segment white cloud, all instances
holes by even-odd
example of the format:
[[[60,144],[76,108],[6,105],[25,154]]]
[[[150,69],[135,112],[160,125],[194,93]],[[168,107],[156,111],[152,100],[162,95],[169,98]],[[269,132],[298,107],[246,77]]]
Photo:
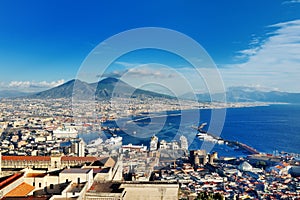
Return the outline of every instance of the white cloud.
[[[239,51],[240,56],[244,58],[249,58],[243,63],[239,64],[235,64],[230,67],[220,69],[224,79],[226,86],[248,85],[261,85],[272,88],[278,88],[285,91],[298,92],[300,91],[300,86],[298,82],[300,75],[300,20],[296,20],[287,22],[275,24],[268,27],[269,28],[275,29],[268,34],[266,39],[259,45],[245,50]]]
[[[254,34],[253,37],[249,44],[249,45],[253,46],[251,45],[258,45],[260,42],[260,38],[255,36]]]
[[[118,78],[122,77],[123,74],[127,72],[127,70],[122,70],[124,71],[120,70],[115,70],[113,71],[104,73],[103,75],[97,75],[98,78],[107,77],[113,77]]]
[[[266,28],[270,31],[263,37],[259,37],[253,34],[248,48],[237,52],[237,57],[242,58],[239,64],[226,65],[219,69],[226,87],[237,86],[250,86],[264,91],[271,90],[278,90],[294,92],[300,92],[300,84],[297,83],[300,76],[300,19],[271,25]],[[173,90],[182,93],[189,87],[187,84],[191,84],[196,91],[208,91],[208,86],[214,91],[218,91],[222,90],[222,83],[216,79],[215,69],[211,68],[202,68],[200,77],[195,70],[187,66],[165,67],[159,66],[155,67],[155,64],[144,64],[124,62],[115,62],[119,65],[116,70],[106,75],[111,75],[116,77],[120,77],[131,84],[137,86],[142,83],[155,82],[163,84],[169,87]]]
[[[170,72],[171,71],[162,69],[160,65],[159,68],[156,63],[151,64],[142,64],[126,63],[127,66],[136,66],[125,70],[116,70],[103,74],[102,77],[111,77],[122,78],[122,77],[125,73],[127,77],[135,78],[139,77],[143,77],[162,78],[171,78],[175,76],[174,73],[170,73]],[[124,63],[122,62],[118,62],[118,64],[120,63]]]
[[[281,4],[287,4],[300,3],[300,0],[287,0],[289,1],[285,1]]]
[[[62,79],[60,80],[50,82],[44,81],[39,82],[31,81],[11,81],[8,85],[9,88],[19,89],[26,88],[44,88],[50,88],[55,87],[64,83],[65,81]]]
[[[251,48],[238,51],[238,53],[239,55],[235,57],[238,59],[250,58],[249,57],[249,56],[253,56],[254,55],[258,53],[256,52],[258,52],[260,48],[258,47],[254,47],[256,48]]]
[[[137,68],[129,69],[127,73],[131,76],[149,76],[155,78],[171,78],[175,76],[176,75],[172,73],[168,70],[156,69],[151,68],[151,64],[145,64],[147,65],[142,65],[142,67],[141,68]]]
[[[137,63],[135,63],[127,62],[117,61],[116,63],[115,61],[115,64],[122,65],[122,66],[130,68],[130,67],[134,67],[141,64]]]

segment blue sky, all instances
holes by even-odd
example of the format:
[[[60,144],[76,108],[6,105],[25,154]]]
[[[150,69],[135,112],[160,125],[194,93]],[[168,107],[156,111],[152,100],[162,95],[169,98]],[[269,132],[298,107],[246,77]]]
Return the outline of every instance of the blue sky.
[[[14,89],[26,91],[41,90],[60,84],[76,77],[79,67],[88,54],[102,41],[120,32],[139,27],[163,27],[181,32],[192,38],[202,45],[217,65],[223,78],[226,87],[242,85],[256,87],[262,89],[270,89],[296,92],[300,92],[300,87],[297,80],[300,75],[300,0],[249,0],[241,1],[235,0],[229,1],[199,0],[181,1],[61,1],[28,1],[2,0],[0,4],[0,89]],[[120,72],[130,64],[144,64],[154,61],[148,59],[147,52],[137,53],[119,60]],[[170,65],[180,60],[158,53],[151,53],[165,63],[166,56]],[[159,59],[154,62],[160,63]],[[118,69],[116,64],[114,70]]]

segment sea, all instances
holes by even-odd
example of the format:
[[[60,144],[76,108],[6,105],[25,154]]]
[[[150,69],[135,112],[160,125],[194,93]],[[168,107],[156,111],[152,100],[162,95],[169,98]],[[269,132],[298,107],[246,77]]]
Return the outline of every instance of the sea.
[[[217,124],[220,126],[216,129],[210,127],[214,120],[220,120],[212,114],[217,110],[209,109],[200,109],[151,113],[144,113],[138,116],[131,116],[127,118],[123,118],[116,121],[107,121],[102,125],[109,127],[119,127],[121,131],[113,131],[117,135],[123,137],[123,144],[149,145],[152,136],[155,135],[161,140],[165,140],[168,142],[174,141],[179,141],[179,137],[183,135],[188,138],[189,145],[189,149],[207,149],[207,151],[216,151],[222,156],[244,156],[248,153],[243,151],[238,151],[232,147],[225,145],[208,142],[203,142],[196,137],[197,131],[195,128],[201,124],[206,123],[208,124],[202,128],[205,130],[213,130],[210,133],[221,137],[226,140],[234,141],[238,141],[248,145],[263,153],[271,153],[284,152],[300,154],[300,104],[272,104],[274,105],[249,107],[233,108],[221,109],[220,112],[224,114],[224,123]],[[107,138],[111,137],[111,132],[106,132],[87,134],[79,134],[87,143],[98,137]]]

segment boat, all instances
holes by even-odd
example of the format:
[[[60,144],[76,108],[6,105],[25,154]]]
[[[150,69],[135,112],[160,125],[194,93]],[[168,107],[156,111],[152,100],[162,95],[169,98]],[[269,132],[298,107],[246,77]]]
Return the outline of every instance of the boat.
[[[214,139],[212,136],[204,133],[198,133],[197,136],[199,139]]]
[[[116,146],[122,145],[122,140],[123,138],[119,136],[115,137],[112,137],[106,140],[105,143],[111,145],[118,145]]]
[[[58,138],[64,138],[68,137],[75,138],[78,136],[78,132],[75,128],[71,127],[67,127],[63,126],[64,127],[60,127],[55,130],[53,130],[53,136],[56,136]]]
[[[200,140],[213,142],[217,142],[219,141],[212,136],[208,134],[204,133],[198,133],[197,136]]]
[[[99,138],[96,139],[91,141],[87,146],[88,148],[91,147],[96,147],[102,143],[103,141],[103,139],[99,137]]]
[[[218,142],[216,143],[220,144],[224,144],[224,140],[220,139],[216,141]]]

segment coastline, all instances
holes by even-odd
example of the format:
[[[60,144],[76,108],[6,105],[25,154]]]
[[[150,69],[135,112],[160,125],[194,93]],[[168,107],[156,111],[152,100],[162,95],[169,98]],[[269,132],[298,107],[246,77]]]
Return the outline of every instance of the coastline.
[[[203,110],[220,109],[237,108],[259,107],[265,106],[276,105],[289,105],[292,103],[280,102],[227,102],[225,103],[198,103],[201,105],[187,105],[189,106],[184,105],[183,108],[179,109],[161,109],[153,111],[149,111],[146,113],[150,114],[148,115],[155,114],[162,112],[168,112],[186,110],[192,110],[196,109]],[[144,112],[145,114],[145,111],[139,111],[141,112],[137,112],[136,115],[143,115]],[[127,117],[130,116],[129,114]]]
[[[293,105],[288,103],[260,103],[250,104],[246,104],[241,104],[244,106],[236,107],[227,107],[230,108],[247,108],[263,106],[269,108],[259,109],[251,109],[246,112],[242,109],[230,109],[228,112],[232,114],[237,113],[247,116],[249,111],[252,111],[249,114],[252,117],[233,118],[229,116],[228,120],[232,121],[231,125],[225,127],[221,137],[226,140],[233,141],[237,141],[246,144],[255,148],[260,152],[265,153],[271,153],[278,150],[280,152],[289,152],[299,154],[299,152],[294,150],[298,139],[290,140],[286,137],[283,138],[274,131],[274,136],[272,131],[274,127],[278,126],[283,127],[288,123],[296,124],[297,123],[290,122],[285,119],[286,114],[281,114],[282,107],[274,107],[275,111],[270,105]],[[257,119],[256,115],[260,113],[265,113],[266,111],[273,112],[278,118],[273,119],[269,118],[265,119],[261,118]],[[202,117],[210,119],[209,110],[215,108],[198,108],[192,107],[192,109],[186,109],[187,111],[192,110],[208,110],[203,113],[201,113]],[[141,120],[156,117],[157,113],[159,118],[161,115],[157,111],[154,113],[149,113],[149,115],[142,119],[138,119],[138,123]],[[193,132],[189,128],[194,122],[190,121],[188,125],[183,125],[186,127],[185,134],[190,134]],[[273,137],[277,141],[273,143],[268,142],[266,147],[260,143],[264,143],[269,140],[264,138]],[[172,128],[176,122],[166,122],[168,129]],[[170,134],[169,130],[165,129],[165,130],[158,134],[165,138],[162,134]],[[166,110],[171,113],[175,111],[176,114],[176,110]],[[277,142],[280,136],[282,142]],[[290,108],[287,110],[292,110],[295,108]],[[168,138],[172,139],[172,137],[166,136]],[[175,127],[173,127],[174,131],[176,132]],[[289,143],[284,140],[288,139]],[[203,122],[208,120],[204,119]],[[257,138],[254,141],[253,138]],[[285,108],[282,109],[286,110]],[[293,132],[289,133],[292,134]],[[258,144],[260,145],[253,145]]]

